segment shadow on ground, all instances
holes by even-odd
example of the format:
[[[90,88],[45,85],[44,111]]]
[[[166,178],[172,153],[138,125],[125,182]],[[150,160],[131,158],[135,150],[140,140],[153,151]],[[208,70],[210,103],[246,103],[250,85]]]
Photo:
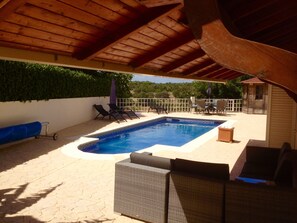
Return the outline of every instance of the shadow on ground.
[[[38,139],[30,139],[14,144],[6,146],[8,147],[1,148],[6,145],[3,145],[0,147],[0,172],[10,169],[16,166],[27,162],[28,161],[48,153],[61,147],[71,142],[80,137],[94,132],[108,125],[114,121],[112,120],[92,120],[87,122],[62,130],[58,133],[58,140],[54,141],[51,137],[46,138],[42,137]],[[87,124],[87,128],[83,127]]]
[[[29,207],[36,203],[41,199],[46,197],[49,193],[53,192],[56,188],[60,186],[61,184],[57,185],[57,186],[46,189],[34,194],[31,196],[23,198],[21,196],[24,191],[25,191],[29,184],[27,183],[22,185],[17,188],[12,188],[4,189],[0,190],[0,217],[1,223],[11,222],[15,223],[19,223],[28,222],[36,223],[43,222],[31,216],[10,216],[8,215],[13,215],[23,210],[24,209]]]
[[[31,216],[27,215],[15,216],[10,216],[16,214],[20,212],[26,208],[30,207],[42,199],[62,185],[63,184],[59,184],[53,187],[43,190],[28,197],[23,197],[21,196],[29,185],[30,184],[26,183],[16,188],[9,188],[0,190],[0,222],[3,223],[47,223],[44,221],[42,221]],[[116,219],[103,218],[105,219],[91,220],[87,220],[75,222],[58,222],[61,223],[95,223],[112,222]]]

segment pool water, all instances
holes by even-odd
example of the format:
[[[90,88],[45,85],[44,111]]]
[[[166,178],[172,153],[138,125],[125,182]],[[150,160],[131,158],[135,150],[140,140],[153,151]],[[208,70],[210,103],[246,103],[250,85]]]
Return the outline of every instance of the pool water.
[[[175,119],[167,118],[165,119],[145,124],[135,127],[123,130],[118,131],[104,135],[97,136],[100,141],[95,144],[89,146],[82,149],[85,152],[104,154],[109,154],[128,153],[143,149],[158,144],[166,145],[171,146],[175,146],[179,147],[187,143],[209,131],[214,128],[223,123],[222,121],[205,120],[183,119]]]

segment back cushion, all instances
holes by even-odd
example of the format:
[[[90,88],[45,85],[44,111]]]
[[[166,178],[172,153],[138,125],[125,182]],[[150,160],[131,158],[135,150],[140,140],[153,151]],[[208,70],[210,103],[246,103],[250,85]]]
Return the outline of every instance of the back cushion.
[[[172,168],[172,160],[168,158],[159,157],[155,156],[151,156],[150,154],[140,153],[131,153],[130,156],[131,163],[134,163],[148,166],[165,169],[171,170]]]
[[[293,167],[291,157],[292,152],[288,152],[283,155],[278,163],[274,176],[273,180],[277,183],[275,184],[291,186],[293,182],[292,183],[293,177]]]
[[[291,150],[291,146],[288,142],[284,142],[286,143],[283,143],[282,147],[281,147],[278,159],[278,162],[280,162],[282,158],[285,153],[291,151],[292,149]]]
[[[229,165],[227,164],[210,163],[194,161],[189,160],[179,159],[178,158],[174,161],[174,165],[173,169],[176,171],[179,171],[193,174],[198,175],[203,177],[207,177],[222,180],[229,180],[229,175],[230,177],[229,170]]]

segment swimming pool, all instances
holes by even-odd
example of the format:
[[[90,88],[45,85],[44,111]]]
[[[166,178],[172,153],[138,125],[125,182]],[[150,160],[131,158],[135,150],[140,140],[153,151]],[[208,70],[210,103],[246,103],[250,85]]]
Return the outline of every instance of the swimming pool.
[[[173,146],[181,146],[200,136],[223,123],[225,121],[209,120],[187,119],[165,118],[163,119],[121,130],[115,131],[111,133],[104,134],[97,136],[99,138],[99,142],[82,148],[82,151],[91,153],[102,154],[108,154],[129,153],[153,146],[153,145],[158,144]]]

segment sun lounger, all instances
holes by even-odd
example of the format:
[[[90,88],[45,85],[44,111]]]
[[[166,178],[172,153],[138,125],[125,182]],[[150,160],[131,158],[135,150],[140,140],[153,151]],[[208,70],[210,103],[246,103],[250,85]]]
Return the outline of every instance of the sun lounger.
[[[138,116],[133,110],[129,109],[124,109],[119,107],[115,104],[108,104],[110,108],[110,111],[115,112],[117,112],[123,115],[125,114],[126,115],[131,119],[132,119],[132,117],[140,118]]]
[[[100,119],[104,119],[107,115],[108,116],[110,120],[110,117],[113,117],[119,124],[120,120],[122,120],[126,121],[126,119],[122,116],[123,115],[119,113],[114,111],[109,112],[104,109],[102,105],[95,105],[97,104],[93,105],[96,110],[97,110],[98,114],[95,118],[96,120],[101,114],[102,118]]]

